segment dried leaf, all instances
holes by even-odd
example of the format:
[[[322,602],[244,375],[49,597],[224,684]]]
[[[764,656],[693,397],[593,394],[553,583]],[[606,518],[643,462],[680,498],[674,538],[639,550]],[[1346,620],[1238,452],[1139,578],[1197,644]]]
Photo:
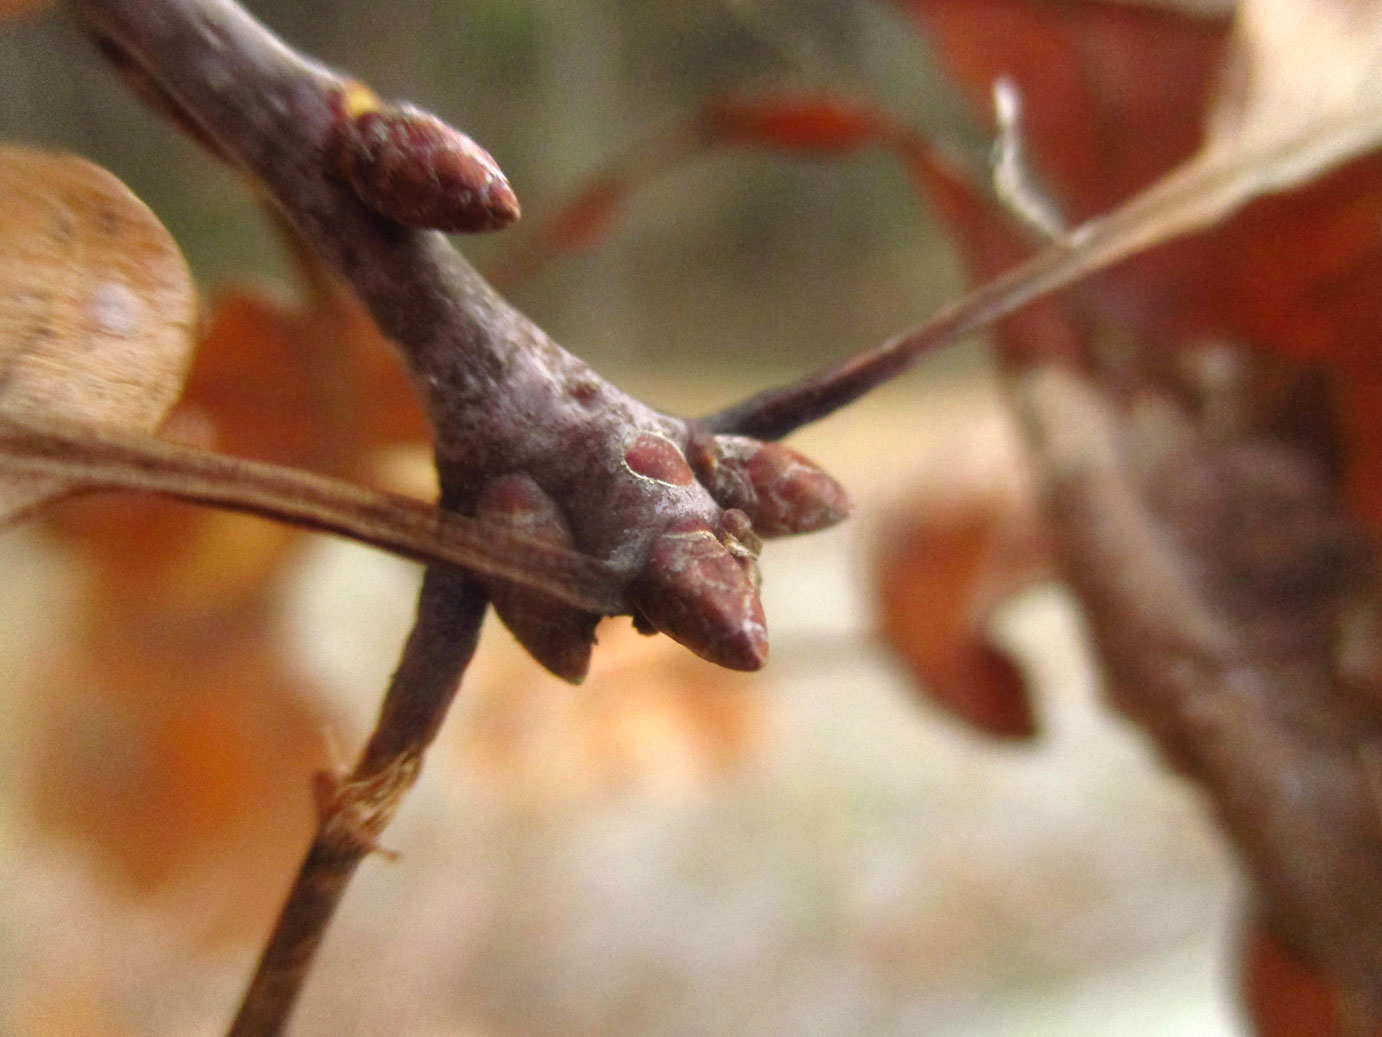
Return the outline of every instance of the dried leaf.
[[[1374,147],[1382,137],[1382,102],[1375,87],[1382,70],[1382,5],[1372,0],[1243,0],[1239,8],[1217,103],[1209,119],[1206,144],[1195,161],[1209,180],[1216,169],[1240,183],[1236,191],[1254,194],[1292,186],[1330,166]]]
[[[283,879],[289,874],[314,823],[307,789],[312,773],[327,764],[324,729],[327,718],[319,691],[281,653],[275,605],[261,597],[253,607],[188,609],[179,602],[130,614],[103,612],[95,600],[67,650],[38,681],[62,693],[35,694],[27,731],[29,766],[23,785],[36,822],[46,833],[76,845],[99,865],[102,874],[135,896],[158,893],[187,909],[183,923],[205,942],[238,944],[259,938],[278,907]]]
[[[1015,385],[1044,483],[1048,512],[1063,571],[1087,611],[1091,634],[1109,675],[1113,702],[1150,734],[1167,761],[1206,790],[1252,884],[1254,906],[1279,934],[1348,999],[1351,1011],[1374,1026],[1382,1019],[1382,828],[1378,822],[1377,600],[1368,578],[1375,569],[1368,543],[1339,507],[1326,458],[1255,420],[1240,428],[1195,415],[1162,394],[1144,390],[1130,407],[1083,375],[1052,368],[1026,372]]]
[[[1317,36],[1301,44],[1324,68],[1330,48],[1352,48],[1352,52],[1323,74],[1332,81],[1324,89],[1297,81],[1312,76],[1282,40],[1296,30],[1301,38],[1316,33],[1311,19],[1301,25],[1278,0],[1259,0],[1240,7],[1230,65],[1234,72],[1214,109],[1209,140],[1197,154],[1106,215],[1092,217],[1042,251],[937,316],[933,323],[840,367],[860,388],[831,399],[832,408],[903,366],[930,349],[1007,316],[1029,302],[1144,251],[1204,228],[1266,193],[1298,185],[1369,150],[1382,134],[1382,101],[1374,101],[1367,85],[1382,48],[1382,3],[1317,0],[1327,12]],[[1160,25],[1184,25],[1186,18],[1134,8],[1118,9],[1118,47],[1099,60],[1099,38],[1083,38],[1085,12],[1110,6],[1084,4],[1058,9],[1049,18],[1061,21],[1060,47],[1024,56],[1025,33],[1003,34],[1026,76],[1012,75],[1019,85],[1030,81],[1027,130],[1033,144],[1057,189],[1073,192],[1072,217],[1108,198],[1100,180],[1123,187],[1137,182],[1166,151],[1143,140],[1184,140],[1183,119],[1160,119],[1174,114],[1131,83],[1145,80],[1146,54],[1131,45],[1155,40]],[[1202,328],[1224,297],[1205,255],[1161,249],[1136,261],[1161,274],[1154,291],[1124,270],[1107,275],[1104,304],[1123,333],[1144,331],[1137,320],[1155,314],[1154,327],[1185,332],[1197,319]],[[947,4],[937,0],[918,0],[912,5],[926,22],[944,28],[943,44],[972,90],[978,68],[993,71],[986,38],[967,39],[964,18],[972,10],[992,16],[994,3]],[[1077,102],[1103,115],[1081,134],[1079,148],[1060,141],[1066,121],[1051,118],[1050,106],[1037,103],[1043,74],[1068,79],[1054,94],[1067,105]],[[1185,82],[1204,83],[1206,53],[1212,53],[1219,23],[1192,20],[1184,62],[1151,62],[1158,70],[1188,66]],[[1022,9],[1038,43],[1052,38],[1046,8]],[[1231,300],[1214,329],[1221,333],[1239,322]],[[1289,271],[1302,252],[1287,234],[1275,239],[1294,251],[1284,265]],[[1344,269],[1358,269],[1359,249],[1344,249]],[[1262,197],[1257,204],[1293,206],[1298,198]],[[1110,166],[1097,159],[1105,150],[1124,159]],[[1239,271],[1231,281],[1236,288],[1252,283]],[[1215,252],[1215,261],[1233,266],[1233,255]],[[1310,328],[1296,328],[1292,339],[1310,339]],[[1259,320],[1255,327],[1276,330],[1281,312],[1277,322]],[[1131,300],[1112,297],[1131,283]],[[1107,29],[1108,14],[1087,20]],[[1088,81],[1068,83],[1072,70]],[[1348,178],[1360,162],[1336,174]],[[1167,75],[1174,92],[1180,79]]]
[[[1055,191],[1068,222],[1082,221],[1108,211],[1192,155],[1200,143],[1203,120],[1228,27],[1223,19],[1192,18],[1121,3],[1024,4],[1003,0],[900,0],[916,21],[977,118],[990,117],[994,83],[1005,78],[1022,94],[1022,130],[1040,178]]]
[[[162,436],[236,455],[358,479],[374,476],[371,466],[384,448],[427,441],[428,426],[402,367],[359,301],[300,250],[294,253],[306,290],[303,303],[285,304],[248,288],[226,290],[211,302],[184,394],[160,432]],[[274,578],[299,538],[298,530],[226,514],[193,509],[149,495],[101,494],[75,499],[45,516],[49,528],[72,540],[108,580],[100,594],[110,608],[129,607],[127,598],[166,601],[166,595],[179,594],[192,606],[249,594]]]
[[[189,273],[177,246],[151,212],[109,173],[81,159],[14,148],[0,149],[0,197],[5,198],[5,219],[0,224],[0,414],[22,420],[52,418],[145,431],[158,425],[178,397],[191,352],[196,299]],[[0,483],[0,519],[12,518],[66,489],[61,483],[9,474]]]
[[[1009,485],[1010,494],[978,491],[971,497],[951,496],[914,503],[900,520],[889,525],[881,535],[875,574],[881,631],[887,644],[902,658],[926,698],[984,732],[1003,738],[1026,738],[1036,734],[1036,722],[1025,682],[1014,662],[990,639],[987,628],[992,610],[1009,595],[1044,575],[1044,554],[1025,487]]]
[[[223,293],[214,301],[182,405],[214,426],[218,447],[232,453],[347,476],[362,476],[374,450],[402,443],[428,443],[430,430],[402,365],[357,297],[311,266],[302,273],[311,288],[302,304],[285,306],[247,288]]]
[[[1346,1034],[1332,988],[1324,979],[1304,965],[1260,925],[1249,925],[1244,938],[1244,956],[1240,981],[1244,1006],[1257,1037],[1342,1037]]]

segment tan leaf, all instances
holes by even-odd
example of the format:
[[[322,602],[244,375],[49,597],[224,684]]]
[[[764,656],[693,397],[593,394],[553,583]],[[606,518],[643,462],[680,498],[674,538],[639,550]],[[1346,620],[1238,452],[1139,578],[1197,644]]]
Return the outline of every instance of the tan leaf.
[[[178,397],[192,349],[196,299],[188,269],[174,241],[150,211],[110,173],[77,157],[4,147],[0,151],[0,192],[6,211],[0,223],[0,415],[21,420],[55,418],[145,432],[157,426]],[[12,474],[0,478],[0,521],[18,516],[67,488],[49,479]]]
[[[1382,71],[1382,3],[1372,0],[1247,0],[1239,10],[1217,102],[1208,121],[1206,143],[1198,161],[1204,165],[1219,159],[1245,168],[1250,157],[1255,175],[1244,186],[1263,191],[1295,184],[1328,166],[1375,146],[1382,134],[1382,107],[1376,92],[1377,75]]]

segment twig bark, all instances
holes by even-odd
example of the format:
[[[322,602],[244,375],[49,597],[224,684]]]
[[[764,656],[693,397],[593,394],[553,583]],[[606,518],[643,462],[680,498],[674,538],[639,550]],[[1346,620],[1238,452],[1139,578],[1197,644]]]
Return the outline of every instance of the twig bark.
[[[442,486],[458,490],[458,504],[468,505],[485,479],[511,471],[526,471],[562,504],[581,549],[600,558],[616,556],[628,578],[638,570],[665,524],[654,518],[669,502],[648,497],[648,486],[623,479],[619,453],[631,430],[648,429],[679,443],[687,438],[684,425],[615,389],[500,297],[440,233],[403,227],[362,203],[335,160],[350,129],[347,108],[358,85],[290,49],[230,0],[72,0],[95,37],[143,81],[155,84],[165,110],[170,106],[221,154],[265,186],[290,223],[363,300],[383,332],[401,351],[433,424]],[[675,507],[714,526],[718,509],[699,485],[676,488]]]
[[[705,484],[683,456],[695,432],[685,421],[659,412],[611,386],[504,301],[437,232],[406,227],[362,201],[358,166],[343,168],[341,156],[359,145],[358,110],[372,116],[382,110],[363,87],[294,52],[230,0],[71,0],[106,54],[117,55],[122,76],[213,145],[214,152],[262,183],[290,223],[363,300],[383,332],[396,343],[428,408],[443,494],[459,512],[474,512],[490,484],[519,474],[532,482],[529,498],[510,516],[517,525],[541,511],[547,537],[602,560],[622,577],[631,607],[644,621],[721,665],[754,670],[766,661],[767,637],[758,595],[732,510],[753,514],[753,500]],[[501,615],[540,660],[562,660],[562,675],[578,679],[593,624],[569,615],[544,624],[519,619],[532,610],[496,603]],[[429,144],[408,152],[414,129],[430,141],[441,125],[429,116],[413,126],[409,109],[392,108],[390,138],[401,150],[375,166],[392,171],[384,188],[426,184],[421,168],[404,177],[392,175],[412,161],[425,166],[436,154]],[[551,652],[538,640],[575,638],[563,651]],[[819,508],[814,513],[844,517],[841,508]],[[819,528],[803,520],[784,531]]]
[[[437,452],[445,505],[455,511],[473,498],[474,454],[494,450],[493,415],[484,408],[500,394],[505,374],[537,365],[589,384],[584,403],[609,403],[603,384],[495,295],[438,233],[407,229],[373,211],[357,198],[332,159],[340,150],[348,82],[291,51],[230,0],[86,0],[73,4],[107,56],[114,58],[127,81],[222,157],[259,180],[305,239],[348,281],[405,355],[438,433]],[[278,1033],[285,1024],[334,910],[358,864],[371,849],[418,772],[472,654],[487,594],[472,577],[434,566],[424,578],[416,620],[372,736],[352,773],[319,789],[319,826],[231,1031],[240,1035]],[[242,466],[236,471],[199,474],[252,476],[248,510],[282,511],[281,489],[322,504],[321,486],[275,484],[276,473]],[[207,483],[184,465],[180,491],[208,499]],[[395,520],[408,510],[394,502]],[[637,416],[656,423],[651,411]]]
[[[523,509],[611,570],[641,619],[727,666],[761,666],[767,641],[750,570],[752,507],[791,479],[794,491],[824,476],[801,477],[802,459],[765,453],[744,435],[773,439],[845,405],[937,348],[999,319],[1040,296],[1190,226],[1166,223],[1147,207],[1173,202],[1193,211],[1197,196],[1185,183],[1080,229],[938,314],[923,328],[786,389],[771,390],[693,425],[659,413],[615,390],[504,302],[437,233],[404,228],[363,202],[335,161],[350,125],[354,84],[287,48],[229,0],[71,0],[108,56],[155,106],[264,185],[303,237],[348,281],[404,355],[433,422],[445,509],[469,514],[497,481],[521,475],[498,504]],[[1189,577],[1220,557],[1187,541],[1168,558],[1167,543],[1194,533],[1164,517],[1150,521],[1145,485],[1129,485],[1123,458],[1105,449],[1119,433],[1079,391],[1055,393],[1025,384],[1018,395],[1031,423],[1070,577],[1098,620],[1095,632],[1123,694],[1119,703],[1149,726],[1171,758],[1211,789],[1279,926],[1350,982],[1371,1012],[1382,1002],[1379,897],[1382,850],[1376,793],[1377,723],[1341,709],[1334,644],[1348,590],[1325,573],[1324,602],[1301,625],[1276,615],[1254,628],[1226,620],[1223,594]],[[434,567],[424,583],[418,618],[374,735],[351,775],[322,792],[322,824],[236,1023],[236,1034],[274,1033],[282,1026],[343,887],[410,785],[470,655],[486,594],[471,578]],[[1326,644],[1325,653],[1291,658],[1279,652],[1285,634],[1298,646]],[[809,527],[792,514],[774,517],[786,533]],[[843,510],[817,501],[811,512],[834,520]],[[773,485],[751,483],[767,467]]]
[[[323,776],[318,789],[318,828],[229,1032],[234,1037],[261,1037],[281,1032],[302,987],[332,915],[352,875],[366,855],[377,848],[377,840],[419,774],[425,750],[435,736],[475,647],[485,606],[485,595],[470,576],[434,567],[427,572],[420,593],[416,621],[390,685],[376,728],[354,769],[342,778]]]

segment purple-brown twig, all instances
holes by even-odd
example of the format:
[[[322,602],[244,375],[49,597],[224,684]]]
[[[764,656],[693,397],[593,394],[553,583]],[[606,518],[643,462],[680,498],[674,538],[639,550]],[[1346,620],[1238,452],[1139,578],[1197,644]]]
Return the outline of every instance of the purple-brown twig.
[[[540,662],[572,681],[583,677],[598,613],[631,609],[642,629],[665,631],[711,661],[746,670],[763,665],[768,642],[757,590],[755,522],[766,535],[802,532],[838,521],[846,513],[845,495],[829,477],[788,449],[735,436],[717,437],[629,398],[561,348],[496,294],[437,230],[491,229],[517,216],[517,203],[496,165],[472,142],[426,112],[382,103],[361,86],[294,52],[230,0],[71,0],[83,23],[127,83],[159,112],[261,184],[306,243],[349,283],[402,355],[433,421],[443,511],[483,515],[521,537],[553,545],[555,558],[570,558],[571,547],[594,559],[606,597],[598,610],[572,604],[510,580],[478,579],[434,566],[425,575],[415,623],[373,734],[353,772],[322,786],[318,829],[240,1011],[234,1033],[259,1035],[282,1029],[343,887],[415,778],[470,656],[487,599]]]

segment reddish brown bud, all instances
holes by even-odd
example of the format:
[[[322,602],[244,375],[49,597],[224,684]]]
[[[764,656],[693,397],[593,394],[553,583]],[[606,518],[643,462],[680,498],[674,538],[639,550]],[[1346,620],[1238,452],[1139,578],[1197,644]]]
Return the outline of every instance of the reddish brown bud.
[[[338,162],[340,171],[363,202],[377,212],[409,227],[464,233],[498,230],[516,221],[520,212],[516,195],[494,159],[472,139],[436,117],[407,104],[385,105],[364,87],[355,83],[341,96]]]
[[[625,445],[622,456],[625,466],[635,475],[674,486],[683,487],[691,485],[695,477],[680,449],[670,440],[663,435],[646,431],[640,431],[633,435]]]
[[[573,683],[581,683],[588,669],[597,616],[577,610],[531,590],[501,581],[487,581],[485,587],[497,614],[519,642],[549,671]],[[573,536],[557,505],[525,474],[511,474],[489,481],[482,490],[476,508],[476,518],[502,526],[533,539],[568,547],[573,546]]]
[[[724,511],[721,517],[720,538],[722,543],[729,552],[744,568],[756,593],[761,590],[761,578],[758,560],[762,547],[761,540],[753,528],[751,521],[743,511],[731,508]]]
[[[847,516],[851,505],[842,486],[803,455],[779,444],[733,435],[696,436],[688,446],[688,457],[700,480],[721,506],[743,510],[760,536],[770,537],[815,531],[836,524]]]
[[[767,661],[767,639],[765,619],[754,583],[747,570],[704,523],[695,519],[680,519],[656,540],[644,570],[630,587],[630,600],[645,624],[664,633],[707,660],[737,670],[757,670]]]

